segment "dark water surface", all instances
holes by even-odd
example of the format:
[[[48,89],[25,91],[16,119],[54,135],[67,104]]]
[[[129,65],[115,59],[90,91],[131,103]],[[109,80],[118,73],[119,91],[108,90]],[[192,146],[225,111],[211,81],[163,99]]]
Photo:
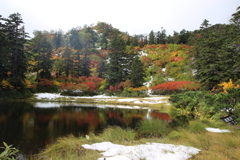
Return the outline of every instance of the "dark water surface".
[[[83,136],[91,132],[98,134],[102,132],[106,127],[116,125],[123,127],[129,127],[134,129],[141,119],[154,117],[168,121],[171,121],[170,117],[165,113],[144,109],[125,109],[107,107],[99,105],[90,105],[86,104],[82,105],[78,104],[50,103],[37,103],[15,102],[6,102],[4,103],[0,103],[0,147],[3,141],[19,149],[22,155],[36,154],[48,144],[50,144],[58,138],[62,136],[66,136],[70,134],[77,136]]]

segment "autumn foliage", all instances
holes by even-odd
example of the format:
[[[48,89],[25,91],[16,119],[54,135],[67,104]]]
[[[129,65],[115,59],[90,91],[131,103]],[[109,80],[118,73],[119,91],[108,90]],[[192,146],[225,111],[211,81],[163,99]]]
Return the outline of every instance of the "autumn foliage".
[[[187,81],[170,81],[172,82],[168,82],[162,83],[158,85],[151,87],[152,90],[157,93],[171,93],[179,91],[188,90],[197,90],[200,86],[197,84],[193,82]]]
[[[102,78],[96,77],[90,77],[82,76],[78,78],[72,78],[71,80],[67,80],[67,83],[61,83],[60,87],[63,92],[72,95],[86,95],[84,94],[91,95],[97,93],[101,83],[103,80]],[[69,82],[72,81],[74,82]]]

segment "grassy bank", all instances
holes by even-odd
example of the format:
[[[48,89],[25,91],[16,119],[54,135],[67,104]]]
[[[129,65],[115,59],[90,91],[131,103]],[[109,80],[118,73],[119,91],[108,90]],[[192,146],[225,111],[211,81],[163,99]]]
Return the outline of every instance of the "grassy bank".
[[[89,134],[89,138],[83,137],[75,137],[71,135],[67,137],[60,138],[53,144],[47,147],[44,151],[37,155],[36,155],[31,159],[44,160],[48,159],[55,160],[63,160],[67,159],[72,160],[78,159],[89,160],[95,160],[98,158],[102,157],[99,151],[85,149],[80,145],[87,144],[91,144],[99,142],[108,141],[118,144],[131,145],[143,144],[147,142],[162,143],[191,146],[197,148],[201,150],[201,152],[190,159],[194,160],[198,160],[202,159],[207,160],[215,159],[224,160],[236,160],[240,157],[240,153],[237,151],[240,147],[240,131],[234,128],[234,126],[229,126],[224,124],[220,121],[216,122],[202,121],[193,121],[187,126],[183,127],[169,128],[168,125],[161,121],[157,120],[152,123],[148,120],[144,120],[136,130],[124,129],[118,127],[114,127],[106,129],[103,133],[99,135]],[[221,133],[215,133],[206,131],[204,127],[215,127],[227,129],[231,130],[233,132]]]

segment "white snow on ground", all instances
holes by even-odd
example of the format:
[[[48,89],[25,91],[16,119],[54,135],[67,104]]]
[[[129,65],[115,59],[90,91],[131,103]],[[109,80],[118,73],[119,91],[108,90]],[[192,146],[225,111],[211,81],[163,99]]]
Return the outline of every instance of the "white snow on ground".
[[[212,132],[222,133],[227,132],[232,132],[229,130],[225,129],[211,128],[206,128],[207,131]]]
[[[35,104],[34,102],[34,107],[41,108],[51,108],[60,107],[69,106],[73,106],[90,107],[105,108],[110,107],[108,108],[113,108],[130,109],[149,109],[147,108],[142,108],[138,106],[134,106],[120,105],[109,105],[93,104],[88,104],[72,103],[74,102],[69,103],[65,103],[51,102],[36,102]]]
[[[167,97],[159,96],[155,96],[143,98],[140,100],[136,98],[125,98],[113,96],[100,95],[94,96],[61,96],[60,94],[50,93],[39,93],[35,94],[36,99],[41,100],[49,100],[53,101],[58,99],[56,98],[71,98],[71,101],[74,101],[74,99],[85,98],[89,99],[93,99],[96,101],[110,101],[127,102],[131,102],[137,104],[163,104],[170,105],[170,104],[167,99],[168,99]]]
[[[103,157],[98,159],[99,160],[104,160],[105,157],[106,159],[107,160],[137,160],[141,159],[152,160],[185,160],[189,158],[193,155],[199,154],[200,150],[196,148],[179,145],[166,144],[158,143],[148,143],[139,145],[129,146],[120,145],[111,143],[112,142],[102,142],[100,143],[96,143],[91,145],[87,144],[82,145],[84,148],[89,149],[95,150],[102,151],[102,153]]]
[[[40,99],[53,99],[62,97],[64,97],[59,94],[47,93],[38,93],[34,95],[37,97],[35,98]]]
[[[35,95],[37,99],[52,99],[65,97],[68,98],[93,98],[91,99],[100,98],[117,98],[113,96],[98,95],[96,96],[63,96],[59,94],[61,93],[35,93],[37,94],[33,94]]]

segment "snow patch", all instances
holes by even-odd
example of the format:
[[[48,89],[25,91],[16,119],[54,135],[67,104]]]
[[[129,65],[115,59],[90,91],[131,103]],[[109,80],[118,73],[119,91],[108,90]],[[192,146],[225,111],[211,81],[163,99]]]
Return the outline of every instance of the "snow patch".
[[[206,128],[207,131],[212,132],[221,133],[228,132],[232,132],[229,130],[225,129],[211,128]]]
[[[152,160],[185,160],[189,158],[193,155],[199,154],[200,150],[196,148],[179,145],[166,144],[158,143],[148,143],[139,145],[129,146],[114,144],[110,142],[102,142],[100,143],[96,143],[91,145],[87,144],[82,145],[84,148],[89,149],[95,150],[102,151],[103,158],[99,158],[98,160],[104,160],[105,157],[108,160],[137,160],[141,159]]]

